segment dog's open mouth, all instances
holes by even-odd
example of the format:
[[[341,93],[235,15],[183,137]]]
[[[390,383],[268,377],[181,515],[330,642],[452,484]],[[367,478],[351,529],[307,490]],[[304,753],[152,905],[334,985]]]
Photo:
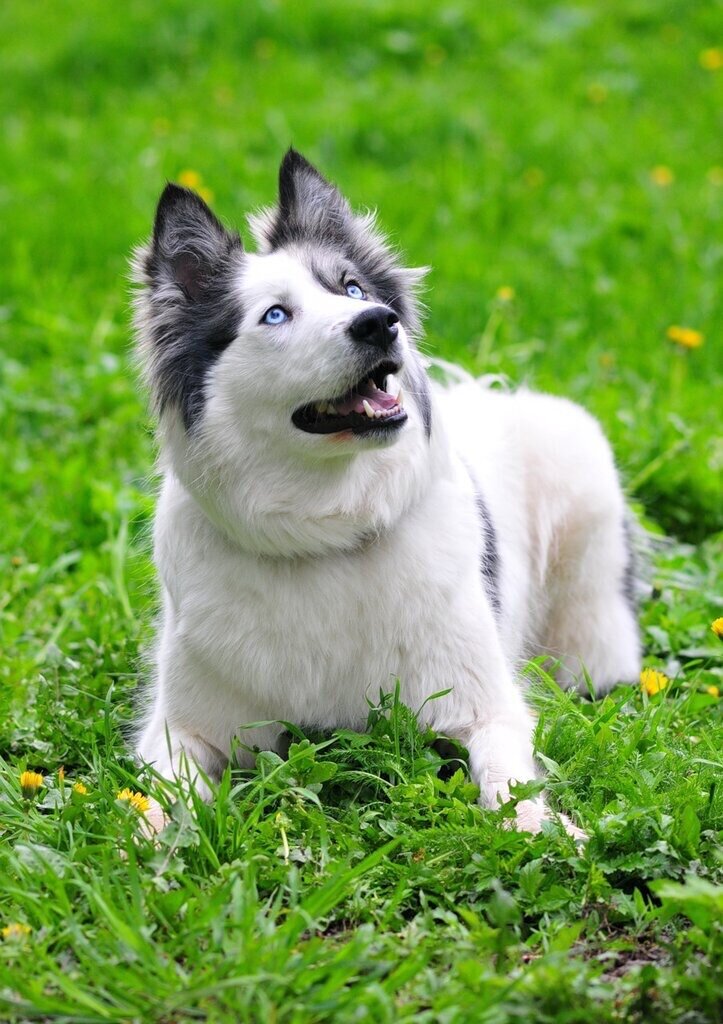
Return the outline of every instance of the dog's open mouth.
[[[402,426],[407,421],[407,414],[404,410],[402,390],[394,376],[400,369],[398,364],[387,361],[381,363],[342,396],[330,400],[314,402],[297,409],[293,414],[292,421],[297,428],[310,433],[329,434],[344,431],[360,434],[371,432],[391,431]]]

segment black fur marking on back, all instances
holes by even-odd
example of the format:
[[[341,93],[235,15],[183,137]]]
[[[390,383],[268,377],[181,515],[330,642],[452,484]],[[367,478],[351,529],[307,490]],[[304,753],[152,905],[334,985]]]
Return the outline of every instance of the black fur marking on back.
[[[147,322],[150,375],[156,403],[160,412],[169,406],[179,407],[186,428],[191,429],[203,410],[205,384],[210,367],[236,336],[241,317],[241,309],[231,287],[242,258],[242,246],[239,236],[228,232],[196,193],[169,183],[162,195],[157,210],[152,241],[142,262],[142,272],[150,291],[147,306]]]
[[[634,522],[632,516],[629,512],[624,519],[622,525],[626,555],[626,562],[623,575],[622,586],[622,593],[633,614],[637,617],[638,611],[638,603],[636,583],[637,571],[637,560],[633,542]]]
[[[500,559],[496,533],[490,511],[481,493],[477,491],[475,501],[484,532],[484,544],[481,559],[481,571],[489,598],[497,616],[501,611],[501,600],[499,588]]]

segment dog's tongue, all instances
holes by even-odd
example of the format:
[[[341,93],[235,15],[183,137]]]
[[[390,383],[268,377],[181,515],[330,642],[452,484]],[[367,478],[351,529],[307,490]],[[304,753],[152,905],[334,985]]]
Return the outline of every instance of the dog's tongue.
[[[397,398],[367,382],[358,389],[353,391],[349,397],[340,402],[335,402],[335,407],[339,415],[347,415],[352,412],[365,413],[363,403],[365,399],[374,411],[390,409],[397,404]]]

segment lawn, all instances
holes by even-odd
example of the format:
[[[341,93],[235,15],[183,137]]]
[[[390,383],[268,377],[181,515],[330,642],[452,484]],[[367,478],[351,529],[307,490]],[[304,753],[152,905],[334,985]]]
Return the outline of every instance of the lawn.
[[[422,3],[418,0],[186,2],[5,0],[0,15],[2,139],[0,341],[0,469],[4,496],[0,550],[0,1019],[10,1022],[358,1022],[713,1022],[720,1019],[723,894],[720,846],[723,649],[710,624],[723,614],[723,362],[721,358],[723,7],[713,0],[608,0]],[[414,264],[430,264],[426,350],[448,360],[577,399],[599,416],[613,443],[633,507],[655,537],[642,602],[647,665],[665,675],[658,693],[624,686],[597,703],[559,692],[534,663],[527,670],[539,716],[537,746],[554,806],[571,812],[591,836],[579,849],[555,825],[534,838],[503,827],[513,808],[482,812],[464,772],[464,755],[420,732],[400,690],[374,699],[367,734],[293,735],[288,762],[263,754],[254,773],[228,773],[213,805],[175,812],[158,845],[134,840],[137,812],[118,792],[153,793],[153,776],[133,765],[126,746],[157,598],[148,538],[155,491],[153,427],[130,354],[127,254],[149,229],[162,183],[189,173],[229,224],[274,196],[277,161],[292,142],[341,186],[356,206],[372,206]],[[44,783],[25,799],[18,780],[26,769],[41,774]]]

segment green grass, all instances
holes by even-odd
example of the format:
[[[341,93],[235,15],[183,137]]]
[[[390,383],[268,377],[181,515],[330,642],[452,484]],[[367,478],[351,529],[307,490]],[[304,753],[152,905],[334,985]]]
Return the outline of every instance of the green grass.
[[[708,627],[722,613],[721,222],[720,111],[723,74],[702,66],[700,53],[722,44],[721,3],[641,0],[427,4],[402,0],[158,4],[7,0],[0,13],[2,138],[0,292],[0,472],[3,482],[0,623],[0,925],[26,923],[31,933],[0,942],[0,1018],[13,1022],[358,1021],[714,1022],[719,1017],[721,936],[721,706],[709,687],[723,687],[723,649]],[[481,812],[463,772],[463,751],[441,753],[393,696],[371,713],[369,734],[295,738],[288,764],[265,755],[255,773],[226,776],[213,805],[176,815],[159,848],[133,840],[134,813],[114,799],[119,789],[153,790],[153,778],[138,773],[124,746],[156,600],[147,539],[154,492],[152,427],[129,358],[127,253],[148,230],[161,184],[186,169],[198,171],[230,224],[273,197],[277,161],[290,142],[318,163],[358,205],[374,205],[413,263],[431,264],[427,346],[438,355],[578,399],[602,419],[639,512],[675,539],[657,550],[643,616],[648,661],[672,679],[656,697],[623,687],[598,703],[560,694],[534,666],[539,745],[553,802],[585,825],[592,840],[580,851],[555,827],[534,839],[502,827],[512,808]],[[677,350],[665,336],[673,323],[695,328],[706,338],[696,351]],[[35,802],[22,801],[17,779],[24,768],[40,770],[47,779]],[[655,184],[651,169],[669,167],[670,184]],[[501,285],[515,288],[512,302],[495,298]]]

